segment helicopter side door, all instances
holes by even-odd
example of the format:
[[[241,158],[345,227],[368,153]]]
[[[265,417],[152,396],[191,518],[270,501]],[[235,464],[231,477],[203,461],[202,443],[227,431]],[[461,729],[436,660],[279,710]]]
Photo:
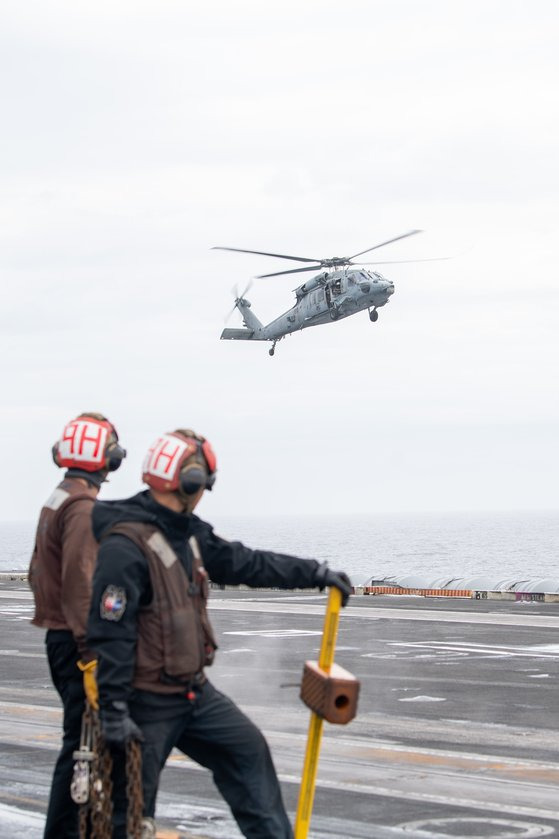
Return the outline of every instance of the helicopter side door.
[[[326,310],[326,303],[324,289],[318,288],[307,293],[304,303],[305,307],[305,318],[313,318],[320,314]]]
[[[325,292],[325,299],[328,309],[331,310],[336,305],[336,301],[342,294],[345,289],[345,285],[341,277],[336,277],[327,283],[324,290]]]

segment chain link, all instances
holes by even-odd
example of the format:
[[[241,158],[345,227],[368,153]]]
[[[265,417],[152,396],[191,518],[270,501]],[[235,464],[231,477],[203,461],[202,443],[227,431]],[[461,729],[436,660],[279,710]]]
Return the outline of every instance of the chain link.
[[[73,754],[76,760],[72,785],[72,792],[79,805],[79,839],[112,839],[113,804],[112,797],[113,786],[112,777],[113,762],[111,754],[102,737],[98,713],[87,702],[82,719],[82,731],[79,750]],[[142,759],[140,743],[131,740],[126,746],[126,791],[128,803],[127,818],[127,839],[142,839],[144,827],[143,815]],[[86,801],[83,788],[88,774],[88,784]]]
[[[126,763],[127,791],[128,806],[127,815],[127,827],[128,839],[142,839],[143,803],[142,770],[142,757],[140,744],[137,741],[133,740],[126,744]]]
[[[112,817],[113,813],[112,790],[112,756],[101,736],[98,714],[95,714],[94,736],[96,759],[93,767],[90,797],[91,805],[91,839],[112,839]]]

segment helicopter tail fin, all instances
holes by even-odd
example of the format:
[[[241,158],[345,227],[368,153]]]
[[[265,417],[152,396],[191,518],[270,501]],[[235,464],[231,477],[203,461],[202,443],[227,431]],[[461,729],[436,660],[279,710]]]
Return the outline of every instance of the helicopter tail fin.
[[[252,329],[232,328],[227,328],[222,331],[220,338],[228,340],[250,340],[253,338],[254,332]]]
[[[236,305],[242,316],[245,327],[253,332],[262,328],[262,324],[252,311],[250,302],[244,298],[240,298],[237,302]]]

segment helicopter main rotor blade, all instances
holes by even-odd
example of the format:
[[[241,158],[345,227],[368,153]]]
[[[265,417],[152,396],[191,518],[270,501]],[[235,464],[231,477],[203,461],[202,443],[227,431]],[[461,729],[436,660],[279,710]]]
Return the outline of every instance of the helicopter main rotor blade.
[[[284,271],[271,273],[263,275],[257,275],[257,278],[264,278],[277,276],[298,273],[303,272],[316,271],[320,271],[322,265],[314,265],[297,269],[293,269]]]
[[[322,262],[318,259],[304,258],[280,254],[235,248],[218,246],[215,246],[211,249],[218,249],[222,250],[267,256],[291,260],[303,262]]]
[[[443,261],[448,260],[454,257],[442,257],[440,258],[427,258],[423,259],[401,260],[386,261],[357,263],[352,263],[355,265],[382,265],[391,264],[414,263],[418,262],[439,261]]]
[[[354,258],[391,243],[408,237],[420,233],[424,231],[416,229],[408,232],[399,236],[381,243],[377,245],[348,257],[348,260],[354,259]]]

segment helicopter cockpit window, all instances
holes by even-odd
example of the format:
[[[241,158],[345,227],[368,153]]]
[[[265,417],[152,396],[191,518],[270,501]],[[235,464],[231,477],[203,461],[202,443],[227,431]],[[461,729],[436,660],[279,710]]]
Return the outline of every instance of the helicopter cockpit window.
[[[337,279],[333,282],[332,287],[332,292],[334,296],[341,294],[342,290],[342,283],[341,279]]]

